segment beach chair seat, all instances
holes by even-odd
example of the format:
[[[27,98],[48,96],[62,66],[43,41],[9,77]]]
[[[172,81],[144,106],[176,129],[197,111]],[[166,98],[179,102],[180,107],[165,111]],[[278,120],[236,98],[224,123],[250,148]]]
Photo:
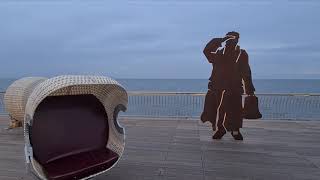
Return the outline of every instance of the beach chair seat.
[[[46,172],[46,176],[50,179],[54,180],[75,179],[80,179],[89,176],[93,174],[98,173],[102,170],[108,169],[110,167],[115,164],[119,157],[116,153],[110,150],[105,148],[100,148],[102,149],[98,149],[80,153],[62,158],[58,159],[43,165]]]

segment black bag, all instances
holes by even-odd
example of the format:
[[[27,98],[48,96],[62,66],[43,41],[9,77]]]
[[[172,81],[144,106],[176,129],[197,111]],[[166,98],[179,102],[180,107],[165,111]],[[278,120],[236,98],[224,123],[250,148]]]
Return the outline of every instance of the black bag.
[[[243,112],[243,118],[248,119],[258,119],[262,118],[262,115],[259,110],[258,101],[258,96],[257,98],[254,94],[253,96],[249,96],[245,97]]]

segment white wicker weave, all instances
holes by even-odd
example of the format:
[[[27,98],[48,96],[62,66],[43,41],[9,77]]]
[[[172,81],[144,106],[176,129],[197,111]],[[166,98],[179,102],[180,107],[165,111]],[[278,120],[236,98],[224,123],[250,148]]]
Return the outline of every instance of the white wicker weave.
[[[4,96],[4,103],[6,111],[7,111],[11,118],[11,125],[9,126],[13,127],[18,126],[14,124],[21,124],[22,126],[22,122],[24,118],[25,111],[25,107],[30,94],[31,94],[34,88],[39,84],[47,79],[48,78],[38,77],[25,77],[14,82],[8,87]]]
[[[41,168],[41,167],[33,157],[32,153],[32,149],[30,142],[28,128],[32,123],[33,116],[38,105],[48,96],[74,95],[85,94],[91,94],[96,96],[101,102],[104,106],[108,116],[109,132],[108,144],[105,146],[115,152],[121,157],[124,150],[125,143],[124,140],[124,132],[119,132],[119,128],[117,122],[115,124],[116,116],[114,119],[114,112],[120,105],[125,108],[127,107],[128,99],[127,93],[123,87],[117,82],[113,79],[101,76],[83,76],[67,75],[65,76],[60,76],[49,79],[45,81],[40,84],[34,89],[27,102],[25,112],[26,112],[24,124],[25,130],[25,135],[26,149],[25,153],[28,163],[31,162],[32,166],[39,178],[46,179],[46,177]],[[114,166],[102,172],[98,173],[99,174],[104,173]],[[86,178],[86,179],[98,175],[96,174]]]

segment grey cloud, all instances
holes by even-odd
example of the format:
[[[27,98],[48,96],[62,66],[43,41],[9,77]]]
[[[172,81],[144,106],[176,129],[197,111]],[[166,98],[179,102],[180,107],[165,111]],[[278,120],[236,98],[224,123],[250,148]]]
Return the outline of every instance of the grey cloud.
[[[298,6],[285,3],[271,4],[240,3],[234,1],[232,5],[224,3],[212,3],[208,1],[186,1],[136,1],[128,3],[122,1],[86,3],[77,1],[56,3],[43,2],[28,4],[0,3],[0,21],[4,24],[0,29],[0,62],[5,65],[0,67],[0,76],[20,76],[28,74],[41,75],[52,75],[70,73],[106,74],[116,77],[123,77],[142,78],[146,77],[163,78],[207,78],[211,67],[207,62],[202,53],[202,49],[210,38],[224,35],[227,31],[236,30],[241,33],[240,43],[242,47],[248,50],[254,74],[264,74],[266,70],[272,73],[280,66],[284,66],[284,73],[296,73],[315,72],[319,49],[314,45],[318,43],[314,37],[320,29],[318,19],[311,19],[315,14],[319,15],[317,6],[310,6],[306,5]],[[304,65],[299,64],[302,58],[304,59]],[[289,62],[291,66],[285,66]]]

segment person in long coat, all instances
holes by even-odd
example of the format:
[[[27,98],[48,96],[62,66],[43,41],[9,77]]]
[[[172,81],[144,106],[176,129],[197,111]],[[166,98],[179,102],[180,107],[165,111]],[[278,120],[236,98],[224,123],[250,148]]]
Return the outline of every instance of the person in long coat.
[[[240,128],[242,128],[243,121],[242,112],[242,95],[244,92],[249,95],[254,95],[255,88],[252,82],[251,70],[249,65],[247,52],[238,45],[239,33],[232,31],[233,32],[228,32],[224,38],[213,38],[206,46],[203,51],[209,63],[211,63],[213,68],[212,73],[209,79],[208,87],[208,91],[206,95],[204,109],[201,118],[202,122],[210,121],[212,124],[213,131],[216,131],[212,138],[215,139],[221,139],[226,132],[226,131],[230,131],[235,140],[243,140],[243,137],[240,132]],[[225,42],[225,47],[221,48],[223,42]]]

